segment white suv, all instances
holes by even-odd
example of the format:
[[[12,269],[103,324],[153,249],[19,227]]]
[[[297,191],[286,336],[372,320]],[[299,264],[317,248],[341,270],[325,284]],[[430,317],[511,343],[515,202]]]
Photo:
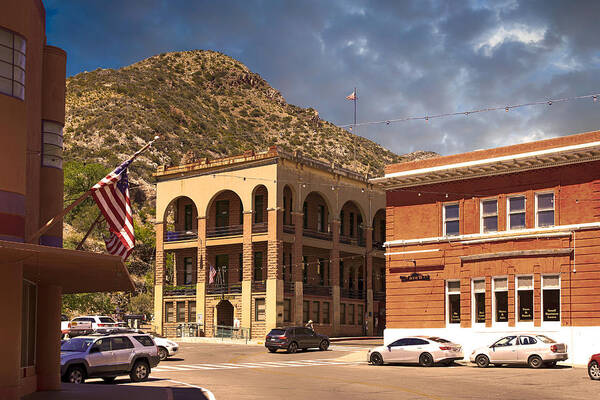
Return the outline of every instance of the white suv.
[[[118,323],[112,318],[107,316],[81,316],[73,319],[70,324],[71,324],[70,328],[72,329],[76,327],[77,323],[82,322],[91,322],[92,326],[91,327],[92,330],[96,331],[100,329],[108,329],[117,327]]]

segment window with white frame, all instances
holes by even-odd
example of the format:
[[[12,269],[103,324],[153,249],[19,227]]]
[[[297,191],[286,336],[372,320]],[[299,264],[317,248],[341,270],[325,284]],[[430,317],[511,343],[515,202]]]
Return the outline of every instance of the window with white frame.
[[[460,324],[460,281],[456,280],[457,281],[447,281],[447,300],[448,324]]]
[[[536,194],[536,227],[548,227],[554,225],[554,193],[545,193],[541,194]]]
[[[525,219],[526,213],[525,205],[526,201],[525,196],[516,196],[508,198],[508,225],[510,230],[520,229],[524,229],[526,227],[526,223]]]
[[[483,324],[486,320],[485,299],[485,279],[473,279],[473,291],[474,313],[474,319],[475,323]]]
[[[532,322],[534,318],[533,301],[533,276],[521,276],[517,278],[517,317],[519,322]]]
[[[543,321],[550,322],[556,322],[560,321],[560,280],[559,275],[548,275],[542,277],[542,283]]]
[[[13,32],[0,27],[0,93],[15,97],[24,100],[25,90],[25,75],[26,53],[26,42],[25,38]]]
[[[498,205],[496,199],[481,200],[481,232],[484,233],[490,232],[494,232],[498,231]]]
[[[493,281],[494,301],[494,305],[495,309],[494,314],[495,322],[502,323],[508,322],[508,278],[494,278]]]
[[[456,236],[460,234],[459,223],[459,204],[446,204],[443,209],[444,231],[444,236]]]

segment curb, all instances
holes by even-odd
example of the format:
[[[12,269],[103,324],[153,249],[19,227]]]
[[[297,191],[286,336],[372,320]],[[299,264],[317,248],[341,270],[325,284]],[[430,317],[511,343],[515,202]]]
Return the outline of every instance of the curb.
[[[379,339],[383,340],[383,336],[366,336],[364,337],[344,337],[330,338],[330,342],[338,342],[347,341],[366,340],[379,340]]]

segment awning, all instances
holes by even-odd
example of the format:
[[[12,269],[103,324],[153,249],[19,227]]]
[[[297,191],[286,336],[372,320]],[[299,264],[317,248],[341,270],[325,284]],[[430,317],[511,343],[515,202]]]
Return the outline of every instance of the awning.
[[[23,277],[41,285],[54,285],[62,287],[63,293],[79,293],[121,291],[133,291],[135,287],[123,262],[120,257],[116,256],[23,243],[4,241],[0,241],[0,271],[5,268],[12,268],[11,263],[23,262]]]

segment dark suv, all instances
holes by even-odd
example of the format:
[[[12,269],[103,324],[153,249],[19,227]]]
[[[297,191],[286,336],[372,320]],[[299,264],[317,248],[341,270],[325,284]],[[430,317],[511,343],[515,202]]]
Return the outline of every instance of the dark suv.
[[[298,349],[317,348],[322,351],[328,350],[329,344],[329,338],[325,335],[319,334],[308,328],[302,327],[289,327],[287,328],[276,328],[271,330],[266,337],[265,346],[271,352],[275,352],[279,349],[286,349],[288,353],[295,353]]]

